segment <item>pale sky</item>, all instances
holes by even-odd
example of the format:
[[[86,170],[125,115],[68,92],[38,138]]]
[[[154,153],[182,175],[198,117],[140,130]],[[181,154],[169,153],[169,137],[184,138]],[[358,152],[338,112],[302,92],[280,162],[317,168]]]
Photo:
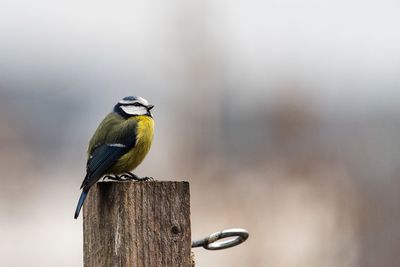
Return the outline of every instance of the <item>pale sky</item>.
[[[307,89],[316,92],[317,96],[328,105],[344,104],[377,107],[397,108],[400,62],[400,39],[399,24],[400,2],[396,1],[243,1],[204,1],[200,3],[180,1],[41,1],[0,1],[0,83],[4,86],[0,90],[7,90],[8,85],[18,85],[19,90],[48,90],[41,84],[50,78],[69,83],[71,93],[81,92],[83,88],[96,88],[107,97],[106,88],[137,86],[145,88],[159,88],[158,94],[167,94],[176,91],[175,83],[184,77],[186,54],[180,50],[182,40],[193,38],[190,42],[194,47],[199,41],[214,52],[209,56],[220,65],[224,79],[237,86],[234,94],[255,96],[268,95],[287,77],[301,84]]]

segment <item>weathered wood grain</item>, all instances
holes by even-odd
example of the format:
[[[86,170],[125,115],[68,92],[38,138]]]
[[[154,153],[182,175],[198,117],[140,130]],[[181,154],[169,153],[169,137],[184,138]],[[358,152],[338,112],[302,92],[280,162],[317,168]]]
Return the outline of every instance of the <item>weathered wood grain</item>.
[[[141,182],[132,182],[99,182],[91,188],[83,210],[84,254],[84,267],[128,266],[137,267],[162,267],[166,266],[177,267],[191,267],[191,239],[190,216],[190,195],[188,182],[151,181]]]

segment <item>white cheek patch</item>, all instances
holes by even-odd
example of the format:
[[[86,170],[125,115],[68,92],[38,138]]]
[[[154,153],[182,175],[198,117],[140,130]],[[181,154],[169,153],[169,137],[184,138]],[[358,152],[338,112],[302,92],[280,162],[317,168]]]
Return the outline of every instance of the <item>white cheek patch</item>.
[[[145,99],[141,97],[138,97],[137,99],[139,103],[144,104],[142,105],[148,106],[149,104],[149,102]]]
[[[123,99],[118,102],[123,105],[124,105],[136,103],[140,103],[144,105],[144,106],[148,106],[149,104],[149,102],[145,99],[141,97],[138,97],[134,100],[125,100]]]
[[[147,114],[147,109],[145,107],[139,106],[135,106],[131,105],[129,106],[121,106],[121,109],[126,113],[130,115],[143,115]]]
[[[119,103],[122,104],[132,104],[138,101],[134,100],[120,100]]]

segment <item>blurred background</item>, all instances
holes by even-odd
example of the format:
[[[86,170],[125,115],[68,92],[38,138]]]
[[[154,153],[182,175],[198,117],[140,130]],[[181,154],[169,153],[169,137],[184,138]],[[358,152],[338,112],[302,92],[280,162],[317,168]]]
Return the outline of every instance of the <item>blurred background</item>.
[[[228,250],[215,252],[196,249],[196,266],[245,266],[298,267],[343,266],[354,267],[398,266],[400,241],[400,182],[398,178],[400,151],[400,90],[400,2],[387,0],[375,1],[268,0],[172,1],[16,1],[0,0],[0,266],[82,266],[82,221],[72,219],[85,169],[87,143],[98,124],[120,98],[129,95],[143,96],[156,106],[154,112],[156,123],[155,141],[149,155],[135,173],[163,180],[190,180],[193,238],[200,238],[212,232],[232,227],[244,227],[252,234],[246,243]]]

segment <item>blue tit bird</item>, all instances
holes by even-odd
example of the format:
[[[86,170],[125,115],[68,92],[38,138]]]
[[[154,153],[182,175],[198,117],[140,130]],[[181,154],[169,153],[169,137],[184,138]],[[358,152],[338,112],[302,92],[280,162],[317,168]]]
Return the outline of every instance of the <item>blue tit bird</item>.
[[[74,219],[78,217],[83,204],[90,189],[98,180],[104,176],[114,180],[128,179],[139,180],[145,180],[149,179],[148,177],[140,178],[131,173],[143,160],[148,152],[152,144],[154,128],[154,121],[150,110],[155,107],[142,97],[128,96],[119,101],[114,107],[113,111],[106,116],[100,124],[89,142],[88,151],[88,157],[86,171],[86,175],[81,186],[82,192],[76,208]]]

